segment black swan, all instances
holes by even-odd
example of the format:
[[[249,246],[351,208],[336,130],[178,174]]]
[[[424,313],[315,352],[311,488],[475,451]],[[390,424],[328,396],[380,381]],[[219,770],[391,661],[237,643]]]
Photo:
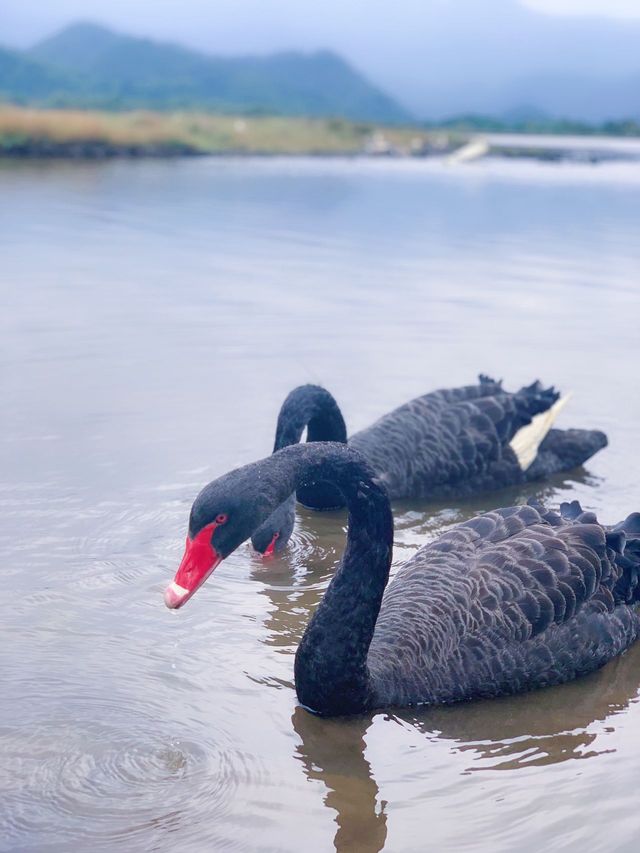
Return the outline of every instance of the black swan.
[[[636,641],[640,627],[640,615],[633,606],[640,598],[640,512],[608,530],[576,502],[562,505],[559,515],[538,505],[517,506],[486,513],[451,529],[408,559],[386,590],[393,547],[393,523],[388,496],[361,454],[345,445],[325,442],[291,445],[263,460],[239,468],[206,485],[192,505],[184,557],[173,582],[166,589],[165,602],[170,609],[183,606],[221,561],[240,545],[297,488],[330,483],[343,494],[349,515],[346,549],[341,562],[298,647],[295,662],[296,691],[302,706],[322,715],[345,715],[384,707],[444,703],[479,697],[491,697],[564,682],[599,668]]]
[[[553,388],[544,389],[538,381],[514,393],[504,391],[501,383],[481,375],[477,385],[435,391],[413,400],[382,417],[371,426],[351,436],[347,442],[364,456],[386,488],[391,500],[412,499],[434,500],[465,497],[477,493],[538,480],[579,466],[608,443],[605,434],[599,431],[550,429],[565,401]],[[347,441],[346,426],[338,404],[328,391],[318,386],[306,385],[294,389],[282,404],[277,423],[274,452],[286,446],[299,443],[306,426],[308,441]],[[252,544],[257,551],[266,555],[283,550],[293,530],[295,513],[295,496],[291,496],[253,535]],[[297,498],[303,505],[314,509],[334,509],[345,505],[340,494],[330,483],[298,489]]]

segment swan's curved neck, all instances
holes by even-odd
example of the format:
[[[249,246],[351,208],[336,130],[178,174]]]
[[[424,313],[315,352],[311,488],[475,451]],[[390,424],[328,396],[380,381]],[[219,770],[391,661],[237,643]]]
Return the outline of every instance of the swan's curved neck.
[[[338,442],[315,442],[288,446],[266,458],[229,472],[206,486],[197,497],[191,509],[188,546],[193,549],[193,543],[202,533],[216,527],[211,522],[223,516],[204,555],[204,570],[200,549],[194,557],[188,547],[176,580],[169,588],[168,607],[179,607],[201,585],[218,563],[250,537],[297,488],[329,482],[342,493],[348,508],[348,527],[346,549],[336,572],[316,612],[310,621],[297,652],[295,666],[297,694],[303,705],[321,714],[334,715],[354,713],[370,706],[373,694],[367,662],[367,658],[391,564],[393,541],[393,523],[387,491],[375,482],[372,470],[356,450]]]
[[[304,385],[293,390],[284,401],[278,417],[274,447],[274,452],[290,445],[299,443],[303,432],[307,426],[307,441],[334,441],[346,443],[347,439],[346,425],[337,403],[331,394],[320,386]]]
[[[290,472],[295,487],[314,486],[317,482],[330,481],[343,493],[348,510],[348,527],[346,548],[341,563],[305,633],[296,655],[295,669],[297,694],[303,705],[321,714],[347,714],[367,707],[371,694],[367,657],[390,568],[393,543],[393,521],[388,498],[384,490],[373,481],[373,474],[360,455],[350,448],[334,443],[316,443],[288,447],[270,457],[274,466]]]

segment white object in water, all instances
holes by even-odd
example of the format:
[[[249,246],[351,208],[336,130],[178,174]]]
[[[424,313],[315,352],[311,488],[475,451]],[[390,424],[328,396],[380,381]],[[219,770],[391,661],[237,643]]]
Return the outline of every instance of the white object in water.
[[[486,139],[482,138],[475,138],[470,140],[446,158],[447,165],[455,165],[481,158],[488,153],[490,146]]]

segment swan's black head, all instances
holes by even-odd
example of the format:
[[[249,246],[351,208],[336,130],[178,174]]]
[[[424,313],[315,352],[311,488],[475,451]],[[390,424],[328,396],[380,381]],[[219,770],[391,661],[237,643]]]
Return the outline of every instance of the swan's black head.
[[[255,483],[260,480],[259,462],[233,471],[207,485],[196,498],[191,509],[188,532],[183,558],[173,581],[165,590],[165,604],[172,609],[180,608],[190,598],[212,573],[218,565],[252,534],[265,515],[264,506],[265,496],[257,493]]]
[[[256,551],[266,557],[283,552],[293,531],[295,519],[295,496],[293,495],[267,518],[253,534],[251,538],[252,545]]]

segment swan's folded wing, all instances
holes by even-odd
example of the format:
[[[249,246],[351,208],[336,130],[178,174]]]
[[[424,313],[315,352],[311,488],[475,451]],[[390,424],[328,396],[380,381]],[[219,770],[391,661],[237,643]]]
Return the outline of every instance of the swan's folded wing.
[[[541,634],[552,624],[564,624],[586,606],[598,611],[613,612],[616,584],[622,571],[607,543],[606,532],[592,514],[583,513],[574,521],[567,521],[552,513],[528,506],[502,510],[474,519],[461,526],[480,533],[482,540],[477,543],[477,561],[471,572],[477,586],[474,593],[484,614],[484,624],[498,631],[502,637],[521,642]]]
[[[383,417],[371,427],[352,436],[348,442],[365,456],[384,483],[392,499],[434,496],[441,485],[463,482],[486,470],[491,462],[500,458],[501,444],[492,421],[472,403],[451,403],[435,398],[419,398]]]
[[[544,389],[538,382],[514,394],[503,392],[496,383],[490,383],[490,392],[470,399],[448,401],[445,392],[438,392],[415,399],[378,420],[375,424],[351,437],[350,444],[365,456],[385,484],[392,500],[407,497],[441,497],[466,491],[472,492],[518,482],[524,478],[523,470],[509,444],[519,430],[531,423],[532,418],[551,407],[559,395],[552,389]]]
[[[637,597],[640,557],[618,538],[618,531],[606,531],[589,512],[554,514],[534,505],[493,511],[456,526],[419,551],[401,568],[385,594],[370,652],[372,665],[381,679],[397,691],[398,701],[453,701],[474,696],[493,696],[560,682],[597,668],[632,643],[640,627],[640,620],[631,605]]]

